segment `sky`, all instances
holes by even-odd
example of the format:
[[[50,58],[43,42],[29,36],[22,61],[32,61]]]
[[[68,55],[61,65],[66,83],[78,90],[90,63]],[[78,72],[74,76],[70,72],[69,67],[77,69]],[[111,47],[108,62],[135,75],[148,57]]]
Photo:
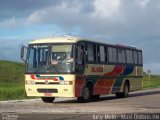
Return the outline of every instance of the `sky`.
[[[20,61],[20,49],[23,44],[26,44],[33,39],[40,38],[57,36],[68,35],[76,36],[94,39],[110,43],[117,44],[121,44],[125,45],[134,46],[143,50],[144,71],[150,70],[154,74],[160,74],[160,33],[160,0],[0,0],[0,60],[7,60]]]

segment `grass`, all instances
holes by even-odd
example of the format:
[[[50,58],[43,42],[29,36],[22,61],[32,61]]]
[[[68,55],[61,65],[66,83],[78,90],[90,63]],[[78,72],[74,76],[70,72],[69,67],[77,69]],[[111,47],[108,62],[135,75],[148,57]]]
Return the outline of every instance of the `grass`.
[[[24,64],[15,62],[7,61],[0,61],[0,100],[7,100],[24,99],[28,99],[28,97],[26,96],[24,84]],[[160,75],[151,75],[151,79],[149,83],[148,75],[145,73],[144,72],[143,83],[143,88],[158,87],[160,87]]]
[[[151,75],[149,80],[149,75],[144,73],[143,82],[143,88],[149,88],[160,87],[160,75]]]
[[[2,84],[3,86],[4,87],[0,86],[0,100],[7,100],[22,99],[26,99],[27,97],[25,93],[24,86],[19,86],[19,84],[15,84],[11,83],[12,84],[9,84],[5,85],[7,84]]]
[[[24,65],[21,63],[6,61],[0,61],[0,100],[7,100],[22,99],[26,99],[27,97],[25,93],[24,84]]]

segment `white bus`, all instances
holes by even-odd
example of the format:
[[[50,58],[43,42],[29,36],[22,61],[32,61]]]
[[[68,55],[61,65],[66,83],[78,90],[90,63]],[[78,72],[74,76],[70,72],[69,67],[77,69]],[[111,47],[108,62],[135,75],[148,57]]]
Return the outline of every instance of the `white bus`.
[[[83,102],[88,102],[91,98],[98,99],[100,95],[114,94],[118,97],[127,97],[129,92],[141,89],[142,87],[143,66],[142,55],[142,50],[132,47],[120,45],[114,45],[98,41],[74,37],[55,37],[53,38],[38,39],[30,42],[27,48],[27,55],[25,61],[25,89],[28,96],[36,96],[41,97],[44,102],[53,102],[56,97],[77,97],[78,101]],[[24,46],[21,50],[21,54],[22,60],[24,57]]]

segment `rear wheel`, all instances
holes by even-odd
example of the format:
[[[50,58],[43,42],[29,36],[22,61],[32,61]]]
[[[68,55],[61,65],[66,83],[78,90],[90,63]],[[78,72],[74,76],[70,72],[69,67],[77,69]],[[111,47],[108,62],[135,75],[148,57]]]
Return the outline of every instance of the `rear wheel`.
[[[43,97],[41,98],[43,102],[48,103],[52,103],[55,99],[55,97]]]
[[[124,86],[124,91],[123,89],[122,97],[124,98],[128,97],[129,93],[129,86],[127,82],[126,82]]]
[[[124,98],[128,97],[129,93],[129,84],[126,82],[124,85],[123,92],[119,93],[116,93],[116,97],[119,98]]]
[[[118,98],[122,98],[122,93],[116,93],[116,97]]]
[[[84,92],[83,96],[79,97],[77,97],[78,102],[83,102],[84,103],[89,101],[90,97],[90,91],[88,87],[86,86],[84,90]]]

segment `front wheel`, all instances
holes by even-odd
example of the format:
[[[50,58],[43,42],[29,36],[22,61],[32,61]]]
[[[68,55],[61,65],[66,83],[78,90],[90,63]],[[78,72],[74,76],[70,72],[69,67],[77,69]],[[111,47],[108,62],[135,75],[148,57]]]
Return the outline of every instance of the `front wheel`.
[[[100,97],[100,95],[94,95],[92,97],[94,100],[98,100]]]
[[[88,87],[85,87],[83,96],[79,97],[77,97],[78,102],[80,102],[84,103],[89,101],[90,97],[90,91]]]
[[[48,103],[52,103],[55,99],[55,97],[43,97],[41,98],[43,102]]]

